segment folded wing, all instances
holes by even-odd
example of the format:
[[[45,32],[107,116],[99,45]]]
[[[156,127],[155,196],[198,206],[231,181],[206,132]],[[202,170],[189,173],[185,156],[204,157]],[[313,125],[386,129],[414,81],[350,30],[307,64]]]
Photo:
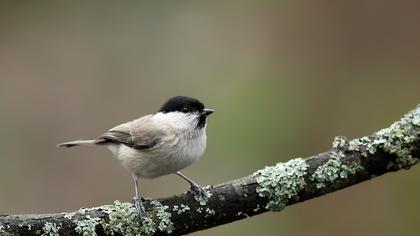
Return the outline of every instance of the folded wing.
[[[111,129],[109,131],[98,137],[98,140],[106,140],[106,142],[113,142],[123,144],[129,147],[140,150],[148,150],[152,149],[160,144],[165,141],[165,138],[170,128],[163,125],[157,126],[154,122],[151,115],[150,115],[139,118],[139,119],[122,124]]]

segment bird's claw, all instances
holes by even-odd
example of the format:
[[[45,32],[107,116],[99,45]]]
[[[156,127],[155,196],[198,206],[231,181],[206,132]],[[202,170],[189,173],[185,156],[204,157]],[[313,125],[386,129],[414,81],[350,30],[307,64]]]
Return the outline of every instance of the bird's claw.
[[[206,199],[210,198],[210,194],[202,187],[196,184],[191,184],[190,187],[190,191],[197,197]]]
[[[141,220],[146,214],[145,208],[141,200],[142,199],[136,198],[138,197],[133,197],[133,202],[138,214]]]

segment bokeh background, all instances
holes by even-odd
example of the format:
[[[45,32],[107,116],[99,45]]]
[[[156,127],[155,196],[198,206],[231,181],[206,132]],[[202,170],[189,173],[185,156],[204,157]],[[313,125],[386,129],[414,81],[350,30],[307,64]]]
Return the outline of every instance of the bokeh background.
[[[208,128],[208,149],[203,159],[185,170],[185,174],[204,185],[220,183],[247,175],[264,166],[298,157],[305,157],[329,149],[333,136],[342,135],[352,138],[369,134],[387,126],[420,103],[420,53],[419,4],[414,1],[305,1],[25,1],[1,2],[0,10],[0,213],[40,213],[68,211],[112,202],[116,199],[130,202],[133,190],[130,176],[105,149],[88,147],[61,150],[54,145],[63,141],[94,137],[115,125],[155,111],[166,98],[175,95],[195,96],[217,111],[211,118]],[[419,165],[410,170],[387,175],[329,195],[289,207],[280,213],[269,213],[197,233],[197,235],[418,235],[419,189]],[[164,197],[187,190],[187,185],[179,178],[171,176],[141,182],[141,194],[151,197]]]

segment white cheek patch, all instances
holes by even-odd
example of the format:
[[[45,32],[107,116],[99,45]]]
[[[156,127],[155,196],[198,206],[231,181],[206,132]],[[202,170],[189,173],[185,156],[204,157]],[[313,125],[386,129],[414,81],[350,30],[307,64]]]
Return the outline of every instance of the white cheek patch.
[[[191,113],[193,114],[188,114],[180,112],[171,112],[165,113],[159,112],[154,115],[153,119],[157,121],[158,123],[161,122],[168,123],[178,129],[195,129],[198,123],[198,119],[199,115],[197,114]]]

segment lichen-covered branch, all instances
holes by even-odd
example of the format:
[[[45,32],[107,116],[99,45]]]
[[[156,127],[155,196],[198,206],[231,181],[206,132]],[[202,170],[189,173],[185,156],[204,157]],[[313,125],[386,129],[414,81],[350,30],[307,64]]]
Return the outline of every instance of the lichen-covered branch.
[[[106,205],[95,208],[86,208],[75,212],[37,215],[10,215],[0,214],[0,235],[155,235],[172,234],[177,235],[189,233],[242,219],[268,211],[278,211],[289,205],[320,196],[361,182],[386,173],[403,169],[408,169],[420,161],[420,105],[391,126],[370,136],[349,140],[343,137],[335,137],[331,150],[305,159],[298,158],[259,170],[249,176],[207,189],[212,196],[208,199],[197,199],[190,193],[179,194],[165,199],[145,200],[145,204],[148,216],[140,220],[137,215],[135,209],[131,203],[122,203],[117,201],[110,205]]]

